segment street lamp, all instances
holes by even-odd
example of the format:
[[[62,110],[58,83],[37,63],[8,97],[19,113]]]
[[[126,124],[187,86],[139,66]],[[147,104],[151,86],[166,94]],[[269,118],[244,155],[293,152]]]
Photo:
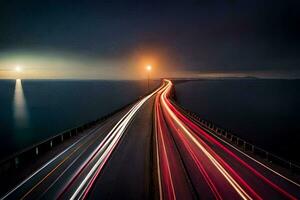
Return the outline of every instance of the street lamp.
[[[152,67],[150,64],[146,66],[146,69],[148,73],[147,72],[148,86],[148,93],[150,90],[150,84],[149,86],[150,82],[149,84],[150,78],[150,73],[152,69]]]

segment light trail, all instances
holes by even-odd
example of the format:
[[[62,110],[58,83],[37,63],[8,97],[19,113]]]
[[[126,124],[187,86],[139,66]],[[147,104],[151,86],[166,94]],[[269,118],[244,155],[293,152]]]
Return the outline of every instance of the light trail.
[[[161,87],[155,91],[138,102],[115,126],[111,131],[90,156],[83,165],[84,169],[88,163],[91,162],[92,158],[96,156],[100,151],[101,153],[98,159],[91,169],[77,188],[70,198],[71,200],[76,199],[84,199],[87,195],[91,188],[95,180],[99,174],[109,157],[117,145],[124,133],[126,129],[139,109],[143,106],[144,103],[161,89]]]
[[[103,152],[105,148],[111,141],[116,135],[113,133],[119,130],[122,127],[121,124],[125,118],[126,118],[136,105],[129,111],[129,112],[124,115],[121,119],[112,129],[108,134],[97,147],[89,156],[81,166],[79,170],[78,169],[76,175],[72,177],[72,178],[66,185],[66,186],[62,191],[58,197],[59,198],[71,185],[80,174],[85,168],[92,160],[102,149]]]
[[[272,169],[266,165],[250,156],[234,146],[217,135],[213,132],[208,129],[202,128],[207,132],[208,132],[221,141],[225,144],[229,146],[235,150],[251,160],[260,165],[271,172],[278,176],[279,176],[289,182],[300,188],[300,184],[290,179],[283,175]]]
[[[296,199],[300,197],[300,191],[289,188],[291,184],[299,189],[299,184],[289,179],[251,157],[217,136],[212,132],[203,128],[180,111],[169,99],[172,88],[172,82],[166,79],[161,87],[137,102],[113,120],[106,128],[105,134],[100,141],[100,134],[96,133],[103,127],[97,127],[71,145],[40,168],[0,199],[13,198],[19,195],[23,198],[45,197],[49,194],[56,199],[86,199],[94,186],[97,179],[121,141],[137,113],[148,100],[156,94],[153,119],[154,123],[154,164],[156,164],[157,176],[159,195],[159,199],[191,199],[195,198],[214,199],[254,199],[277,198]],[[275,197],[269,196],[269,192]],[[289,185],[282,185],[287,182]],[[118,151],[114,153],[124,153]]]
[[[164,136],[166,132],[162,130],[161,120],[159,112],[160,112],[159,108],[159,104],[156,104],[155,109],[155,111],[157,119],[157,132],[156,137],[158,138],[157,141],[156,146],[157,144],[157,149],[161,149],[163,150],[157,152],[160,152],[159,156],[157,157],[159,165],[158,168],[159,170],[159,176],[164,175],[164,178],[159,177],[159,181],[164,181],[164,185],[160,182],[160,188],[162,184],[166,190],[165,192],[160,194],[160,195],[165,194],[167,199],[176,199],[176,196],[173,181],[172,174],[170,169],[170,165],[167,153],[165,141]],[[158,97],[157,95],[156,101],[158,101]],[[162,159],[162,162],[159,161],[159,159]],[[160,172],[161,170],[163,173]]]
[[[97,127],[82,137],[71,145],[45,164],[22,182],[11,190],[1,198],[1,200],[8,198],[13,194],[15,195],[24,194],[21,199],[27,198],[32,191],[37,189],[36,188],[40,185],[49,177],[57,176],[54,182],[58,182],[57,181],[78,159],[82,153],[82,151],[73,161],[73,156],[75,152],[79,152],[79,149],[84,146],[85,150],[90,147],[93,143],[97,142],[97,137],[92,138],[92,133],[95,133],[103,127]],[[85,162],[81,165],[82,169],[78,170],[77,169],[77,173],[83,171],[94,160],[98,159],[100,155],[102,155],[98,161],[103,161],[103,165],[104,165],[128,126],[133,119],[136,113],[146,101],[154,95],[161,87],[156,90],[142,99],[137,102],[121,119],[113,128],[100,144],[88,157]],[[71,163],[64,169],[62,173],[58,175],[54,175],[54,172],[57,172],[67,160],[71,160]],[[85,183],[89,183],[88,185],[89,187],[82,188],[86,195],[88,190],[91,186],[89,180],[85,179],[84,180]],[[76,179],[79,174],[75,174],[67,184],[71,184]],[[44,194],[54,183],[52,182],[42,193]],[[99,162],[96,162],[97,166],[96,164],[92,169],[94,173],[96,167],[99,167]],[[89,172],[89,175],[96,174]],[[30,189],[26,189],[28,185]],[[63,190],[68,188],[66,186]],[[85,146],[88,142],[88,146]],[[32,184],[34,186],[30,186]]]
[[[243,199],[251,199],[251,198],[243,189],[227,172],[219,163],[215,158],[210,155],[208,151],[200,144],[179,120],[171,110],[168,106],[166,102],[167,98],[167,95],[170,91],[172,86],[170,81],[166,81],[168,82],[166,89],[165,89],[160,97],[162,105],[167,111],[168,113],[179,126],[190,138],[204,153],[210,160],[218,170],[226,179],[232,186]]]
[[[187,124],[195,129],[200,133],[202,134],[213,143],[219,146],[223,151],[227,153],[235,159],[240,163],[246,167],[257,176],[262,180],[279,192],[283,194],[285,196],[290,199],[297,199],[297,198],[287,192],[274,183],[268,179],[255,169],[248,164],[227,148],[218,141],[216,140],[211,136],[194,124],[188,119],[184,116],[178,111],[176,111],[178,116],[182,117],[186,123]],[[169,103],[169,106],[173,108],[175,111],[175,107]]]
[[[177,110],[169,100],[169,96],[172,88],[172,82],[165,79],[166,85],[158,95],[160,95],[160,100],[154,103],[162,105],[155,107],[162,110],[163,114],[157,111],[155,111],[157,126],[162,126],[158,123],[163,120],[159,118],[164,117],[167,124],[176,139],[175,142],[181,144],[181,147],[185,149],[188,155],[183,156],[190,156],[192,160],[198,168],[199,174],[192,174],[196,176],[202,175],[206,183],[210,188],[215,199],[222,199],[225,194],[220,193],[217,184],[215,186],[216,176],[218,176],[218,185],[220,184],[221,178],[217,173],[211,174],[206,171],[212,163],[214,170],[217,170],[224,179],[224,181],[228,182],[232,189],[243,199],[263,199],[261,195],[260,195],[242,177],[239,173],[230,166],[230,163],[228,163],[205,142],[201,137],[209,141],[209,144],[215,145],[230,156],[236,161],[246,167],[250,171],[247,173],[252,173],[257,180],[261,180],[285,197],[289,199],[298,199],[286,191],[267,178],[227,148],[214,138],[199,127]],[[265,166],[267,170],[269,170],[276,174],[281,178],[294,184],[296,182],[291,181],[277,172]],[[163,184],[165,180],[161,180],[166,176],[158,174],[160,175],[159,179]],[[250,160],[253,160],[264,166],[264,165],[250,157]],[[163,135],[162,131],[158,131],[159,134]],[[157,153],[159,150],[159,146],[157,146]],[[165,154],[165,152],[160,152],[160,154]],[[171,155],[163,155],[167,157]],[[158,163],[158,167],[162,163]],[[213,180],[210,176],[214,176]],[[164,146],[164,148],[170,148],[165,146]],[[161,169],[159,172],[162,173]],[[295,185],[298,186],[297,182]]]
[[[60,180],[61,177],[76,163],[85,152],[87,152],[88,148],[97,142],[98,138],[99,139],[101,135],[100,133],[96,138],[92,140],[86,148],[82,151],[80,153],[68,166],[69,167],[65,168],[63,172],[61,173],[60,174],[54,181],[52,181],[51,185],[48,186],[44,191],[42,195],[40,195],[40,197],[44,196],[52,186],[56,184],[58,180]]]
[[[82,137],[77,141],[68,147],[64,150],[49,161],[46,163],[40,168],[24,180],[19,184],[16,186],[6,194],[2,197],[1,196],[1,200],[3,200],[7,198],[17,190],[28,182],[45,169],[49,166],[54,162],[66,154],[68,151],[81,142],[89,136],[90,136],[90,134],[96,131],[102,127],[98,127],[90,131],[85,135]]]
[[[68,160],[78,151],[79,151],[81,147],[82,147],[86,144],[88,144],[88,146],[84,149],[86,149],[92,145],[92,144],[96,142],[94,138],[93,139],[92,141],[88,140],[84,142],[81,142],[78,147],[69,154],[61,161],[49,172],[41,179],[29,190],[19,199],[24,199],[31,193],[40,185],[55,172]],[[100,127],[93,131],[94,132],[95,132],[101,129],[103,127]],[[68,166],[66,170],[71,166],[73,162]],[[80,154],[78,157],[73,161],[75,161],[79,158]],[[46,192],[48,189],[48,188],[44,191]],[[61,176],[64,172],[60,174]],[[99,136],[95,138],[97,139]],[[54,183],[55,181],[51,182]]]
[[[156,131],[155,134],[155,142],[156,146],[155,150],[156,154],[156,162],[158,181],[159,197],[161,200],[163,196],[162,185],[162,180],[161,176],[159,156],[160,156],[159,152],[158,143],[158,137]],[[158,126],[157,122],[157,118],[156,109],[154,109],[154,131],[157,130],[157,126]],[[156,99],[157,101],[157,98]]]
[[[170,92],[171,88],[171,82],[168,82],[169,87],[162,93],[161,97],[161,101],[163,105],[166,109],[169,114],[173,119],[187,135],[199,148],[205,154],[218,170],[225,178],[236,191],[243,199],[252,199],[249,194],[247,194],[245,190],[235,181],[232,177],[220,164],[199,142],[190,132],[175,115],[169,107],[166,102],[167,100],[167,94]]]

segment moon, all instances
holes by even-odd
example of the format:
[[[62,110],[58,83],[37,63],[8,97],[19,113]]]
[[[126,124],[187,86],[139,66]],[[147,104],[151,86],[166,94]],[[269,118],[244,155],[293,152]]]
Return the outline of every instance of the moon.
[[[15,71],[19,73],[20,72],[22,71],[21,65],[20,67],[19,65],[15,67]]]

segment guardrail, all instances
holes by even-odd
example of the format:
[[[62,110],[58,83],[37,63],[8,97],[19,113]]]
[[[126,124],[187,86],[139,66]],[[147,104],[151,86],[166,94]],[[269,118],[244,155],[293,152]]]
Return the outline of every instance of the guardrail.
[[[30,162],[39,158],[43,154],[51,150],[55,146],[61,144],[68,139],[77,135],[94,126],[99,123],[104,121],[113,115],[131,105],[143,97],[144,96],[140,96],[140,97],[116,110],[106,115],[95,120],[91,121],[70,129],[68,129],[54,136],[42,141],[32,145],[31,146],[11,155],[0,162],[0,174],[4,173],[11,169],[19,168],[22,164]],[[146,94],[145,96],[149,94],[153,91]]]
[[[300,165],[269,152],[251,143],[250,143],[243,139],[231,133],[231,131],[220,126],[210,121],[198,116],[199,115],[195,113],[185,108],[184,108],[176,102],[176,96],[175,91],[173,86],[173,89],[170,95],[171,102],[178,108],[186,114],[191,119],[195,122],[202,127],[211,131],[237,147],[241,150],[242,150],[246,153],[250,153],[261,158],[270,163],[272,163],[284,168],[288,169],[291,173],[295,173],[300,174]]]
[[[28,162],[32,162],[33,159],[38,159],[40,155],[41,155],[49,151],[54,147],[75,136],[94,126],[99,123],[104,121],[116,113],[127,107],[131,105],[133,103],[130,103],[104,116],[92,121],[88,122],[76,127],[69,129],[65,130],[62,132],[54,136],[42,141],[32,145],[0,161],[0,172],[1,174],[9,170],[14,168],[18,168],[23,164]]]
[[[68,129],[52,137],[32,145],[31,146],[13,154],[10,156],[0,161],[0,174],[4,173],[9,170],[17,168],[21,166],[25,163],[31,162],[39,158],[43,154],[51,150],[55,146],[61,144],[68,139],[77,135],[107,119],[118,112],[133,104],[142,98],[150,94],[157,89],[155,87],[144,95],[137,98],[131,102],[112,112],[95,120],[91,121],[70,129]]]

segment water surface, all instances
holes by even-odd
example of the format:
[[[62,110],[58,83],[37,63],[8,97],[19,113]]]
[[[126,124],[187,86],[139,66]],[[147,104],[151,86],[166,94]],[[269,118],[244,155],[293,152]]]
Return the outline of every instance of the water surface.
[[[299,145],[300,137],[300,80],[276,80],[247,79],[243,80],[214,80],[194,81],[182,83],[175,86],[178,102],[185,107],[197,113],[204,118],[212,121],[224,127],[232,130],[234,134],[270,151],[289,159],[295,160],[300,163]]]
[[[0,159],[33,144],[56,134],[66,129],[74,127],[105,115],[131,102],[144,94],[148,91],[147,84],[145,81],[81,81],[59,80],[0,80]],[[152,88],[160,84],[158,81],[151,83]]]

